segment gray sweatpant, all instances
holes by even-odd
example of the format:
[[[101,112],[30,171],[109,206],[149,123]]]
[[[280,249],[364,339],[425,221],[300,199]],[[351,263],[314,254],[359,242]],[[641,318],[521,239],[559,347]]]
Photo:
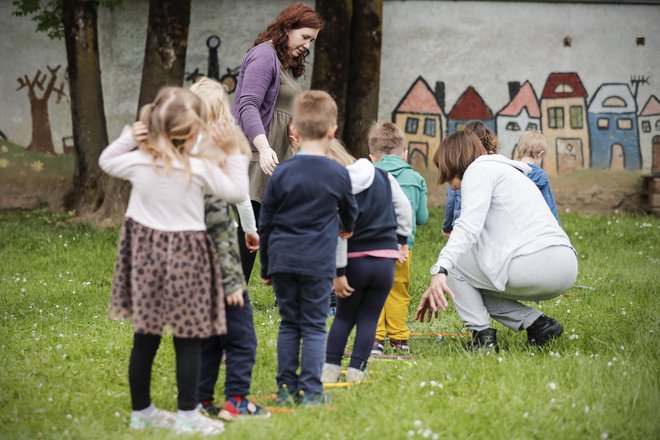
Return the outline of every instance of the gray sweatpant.
[[[454,305],[461,319],[469,329],[479,331],[489,328],[491,317],[506,326],[516,331],[529,327],[542,313],[520,303],[519,300],[532,301],[546,300],[557,296],[572,286],[577,276],[577,258],[573,250],[566,246],[552,246],[531,254],[514,258],[510,264],[505,292],[498,292],[477,264],[474,254],[470,252],[459,259],[455,267],[449,274],[447,282],[454,295]]]

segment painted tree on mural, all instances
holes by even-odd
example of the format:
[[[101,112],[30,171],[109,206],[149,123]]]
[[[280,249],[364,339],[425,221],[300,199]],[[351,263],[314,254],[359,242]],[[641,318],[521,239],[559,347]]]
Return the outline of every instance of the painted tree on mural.
[[[55,154],[55,150],[53,145],[51,128],[48,109],[49,100],[53,92],[56,94],[56,103],[60,103],[61,99],[64,95],[64,81],[60,84],[59,88],[55,86],[58,78],[58,72],[61,66],[53,67],[47,66],[50,76],[38,69],[32,80],[26,75],[17,78],[19,86],[16,90],[18,91],[26,89],[30,103],[32,123],[32,138],[26,149],[51,154]],[[44,92],[38,97],[38,91]],[[48,78],[48,84],[45,83]]]
[[[316,2],[316,7],[326,22],[326,26],[320,34],[315,53],[312,87],[328,91],[336,100],[340,109],[339,119],[340,135],[353,155],[363,157],[368,156],[367,137],[369,128],[378,116],[378,103],[380,83],[380,67],[382,32],[383,0],[345,0],[339,1],[321,0]]]
[[[191,0],[150,0],[148,25],[138,109],[153,100],[161,87],[168,85],[177,86],[183,86],[191,9]]]

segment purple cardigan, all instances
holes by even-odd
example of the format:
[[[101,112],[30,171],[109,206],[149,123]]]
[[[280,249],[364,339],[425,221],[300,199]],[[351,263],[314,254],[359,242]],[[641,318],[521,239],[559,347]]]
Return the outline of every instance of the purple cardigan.
[[[235,93],[235,99],[232,113],[234,118],[249,140],[253,151],[257,151],[252,142],[260,134],[268,135],[280,86],[280,63],[274,48],[271,43],[265,42],[251,48],[246,55],[242,63]]]

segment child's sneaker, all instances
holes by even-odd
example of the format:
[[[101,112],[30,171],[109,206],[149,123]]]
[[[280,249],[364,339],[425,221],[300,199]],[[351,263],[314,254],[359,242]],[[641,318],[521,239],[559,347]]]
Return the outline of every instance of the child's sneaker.
[[[212,419],[201,412],[201,404],[190,415],[178,413],[175,418],[174,429],[177,433],[198,433],[202,435],[216,435],[224,432],[224,425],[221,421]]]
[[[390,345],[394,352],[409,354],[410,354],[410,349],[407,340],[390,340]]]
[[[132,411],[131,415],[130,426],[131,429],[160,428],[169,428],[173,425],[175,418],[175,414],[170,412],[153,407],[150,413],[147,415],[140,411]]]
[[[385,341],[376,339],[373,344],[370,354],[378,356],[379,355],[383,355],[384,351],[384,347]]]
[[[202,413],[211,417],[218,417],[218,415],[221,409],[214,404],[213,401],[201,401],[200,406],[201,404],[201,409]]]
[[[330,398],[327,394],[321,393],[303,393],[303,394],[300,400],[300,404],[306,407],[313,407],[323,405],[329,402]]]
[[[290,407],[294,406],[298,403],[300,399],[297,392],[291,392],[285,384],[279,387],[277,395],[275,402],[275,405],[281,407]]]
[[[354,382],[358,383],[364,381],[365,379],[366,373],[367,372],[362,370],[350,367],[349,367],[346,372],[346,381],[349,382]]]
[[[224,407],[219,412],[218,417],[225,421],[232,421],[247,417],[247,419],[268,418],[272,415],[269,411],[244,397],[228,397],[225,401]]]
[[[324,363],[322,371],[321,382],[324,383],[334,383],[338,382],[339,377],[341,373],[341,367],[342,366],[328,363]]]

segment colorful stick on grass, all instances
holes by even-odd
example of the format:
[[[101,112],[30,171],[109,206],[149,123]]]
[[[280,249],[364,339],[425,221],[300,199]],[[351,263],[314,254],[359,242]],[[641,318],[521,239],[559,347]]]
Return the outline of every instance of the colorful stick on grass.
[[[465,333],[462,334],[458,333],[433,332],[432,332],[411,332],[410,335],[412,337],[454,337],[459,338],[468,337],[469,335]]]

